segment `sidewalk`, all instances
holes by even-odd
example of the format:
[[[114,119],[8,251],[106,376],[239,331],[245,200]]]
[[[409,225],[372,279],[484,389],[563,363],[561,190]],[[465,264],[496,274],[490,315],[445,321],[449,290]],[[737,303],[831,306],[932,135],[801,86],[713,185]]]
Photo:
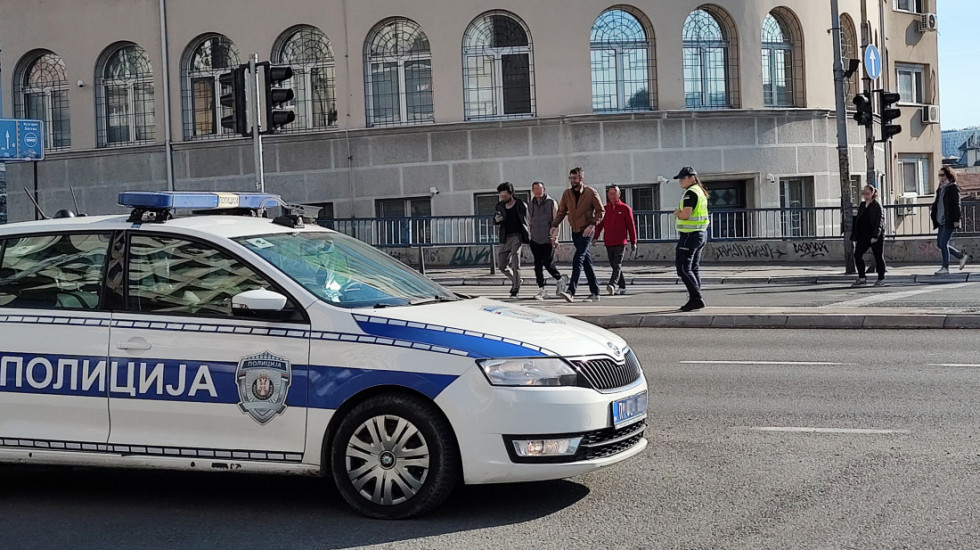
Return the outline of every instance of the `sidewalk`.
[[[832,283],[853,282],[857,275],[845,275],[843,267],[815,265],[811,266],[801,265],[766,266],[762,265],[729,265],[703,265],[701,272],[703,282],[707,285],[752,284],[809,285]],[[940,276],[934,275],[939,265],[912,265],[888,266],[887,281],[898,284],[919,283],[925,284],[975,282],[980,281],[980,264],[970,265],[963,271],[952,268],[950,275]],[[476,267],[428,268],[425,273],[435,281],[448,286],[486,286],[509,285],[508,281],[501,274],[491,275],[489,265]],[[626,263],[625,274],[629,286],[652,286],[681,284],[672,265],[656,264]],[[600,281],[608,280],[611,272],[608,266],[598,265],[595,271]],[[522,277],[526,283],[534,281],[533,265],[522,266]],[[563,274],[569,272],[568,265],[558,265]],[[872,271],[870,278],[877,277]]]
[[[707,266],[702,270],[709,307],[698,312],[684,313],[675,308],[685,300],[686,292],[670,266],[633,264],[627,267],[628,296],[603,297],[599,303],[568,303],[553,298],[545,301],[532,300],[530,290],[514,301],[507,296],[509,284],[502,275],[490,275],[488,267],[429,269],[428,276],[463,293],[479,295],[574,317],[607,328],[671,328],[892,329],[980,329],[980,272],[956,271],[947,276],[935,276],[936,265],[925,265],[889,267],[886,288],[850,288],[857,275],[843,275],[843,269],[827,266]],[[608,267],[599,267],[596,271],[603,288],[610,274]],[[533,284],[533,269],[522,270],[525,286]]]

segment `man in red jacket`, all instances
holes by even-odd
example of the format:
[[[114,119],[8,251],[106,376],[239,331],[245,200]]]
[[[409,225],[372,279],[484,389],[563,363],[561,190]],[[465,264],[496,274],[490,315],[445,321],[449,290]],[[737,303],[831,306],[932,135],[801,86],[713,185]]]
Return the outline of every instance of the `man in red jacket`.
[[[626,283],[623,271],[623,262],[627,252],[627,243],[631,252],[636,251],[637,235],[634,217],[632,210],[628,205],[621,201],[621,189],[614,185],[607,188],[607,201],[603,218],[595,228],[596,242],[605,229],[604,242],[612,269],[612,276],[606,288],[609,295],[626,294]]]

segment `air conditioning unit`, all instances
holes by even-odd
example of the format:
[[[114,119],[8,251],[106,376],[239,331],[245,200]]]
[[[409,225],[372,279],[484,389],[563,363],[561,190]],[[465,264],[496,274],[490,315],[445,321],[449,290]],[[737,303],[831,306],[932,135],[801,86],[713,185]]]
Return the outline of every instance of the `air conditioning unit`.
[[[922,114],[921,119],[924,124],[938,124],[940,121],[940,110],[938,105],[925,105],[922,109]]]
[[[897,198],[896,207],[896,214],[899,216],[913,216],[916,212],[917,196],[901,196]]]
[[[921,15],[918,25],[918,29],[920,33],[931,32],[937,31],[938,25],[937,15],[933,13],[926,13]]]

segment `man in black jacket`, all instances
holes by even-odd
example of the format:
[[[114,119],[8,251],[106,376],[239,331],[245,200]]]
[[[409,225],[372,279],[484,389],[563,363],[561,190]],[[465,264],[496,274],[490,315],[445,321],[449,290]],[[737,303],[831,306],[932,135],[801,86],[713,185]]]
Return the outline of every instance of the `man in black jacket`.
[[[513,184],[506,182],[499,185],[497,189],[500,200],[495,209],[494,222],[498,227],[498,233],[500,245],[497,257],[497,267],[512,283],[510,293],[511,297],[517,297],[522,283],[520,269],[522,246],[530,242],[530,234],[527,204],[515,196]]]
[[[859,287],[867,284],[864,257],[868,250],[872,250],[875,260],[875,265],[878,277],[875,287],[884,286],[886,267],[883,255],[885,226],[885,219],[882,208],[878,199],[879,193],[877,188],[869,185],[863,188],[861,194],[863,201],[854,220],[851,240],[855,242],[854,256],[859,278],[852,286]]]
[[[949,274],[949,263],[951,255],[959,260],[959,269],[963,270],[971,257],[951,246],[951,240],[956,229],[960,228],[962,216],[960,191],[958,186],[956,172],[944,165],[939,174],[940,182],[931,211],[931,217],[934,228],[938,230],[938,239],[937,243],[942,253],[942,267],[935,275],[944,275]]]

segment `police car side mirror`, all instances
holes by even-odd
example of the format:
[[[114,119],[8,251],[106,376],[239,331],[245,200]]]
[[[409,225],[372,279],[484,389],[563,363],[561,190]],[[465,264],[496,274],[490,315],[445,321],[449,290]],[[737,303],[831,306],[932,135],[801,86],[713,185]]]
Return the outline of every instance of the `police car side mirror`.
[[[277,292],[262,289],[246,291],[235,295],[232,299],[232,310],[235,315],[242,316],[264,316],[270,313],[275,313],[282,312],[285,308],[288,301],[287,297]]]

